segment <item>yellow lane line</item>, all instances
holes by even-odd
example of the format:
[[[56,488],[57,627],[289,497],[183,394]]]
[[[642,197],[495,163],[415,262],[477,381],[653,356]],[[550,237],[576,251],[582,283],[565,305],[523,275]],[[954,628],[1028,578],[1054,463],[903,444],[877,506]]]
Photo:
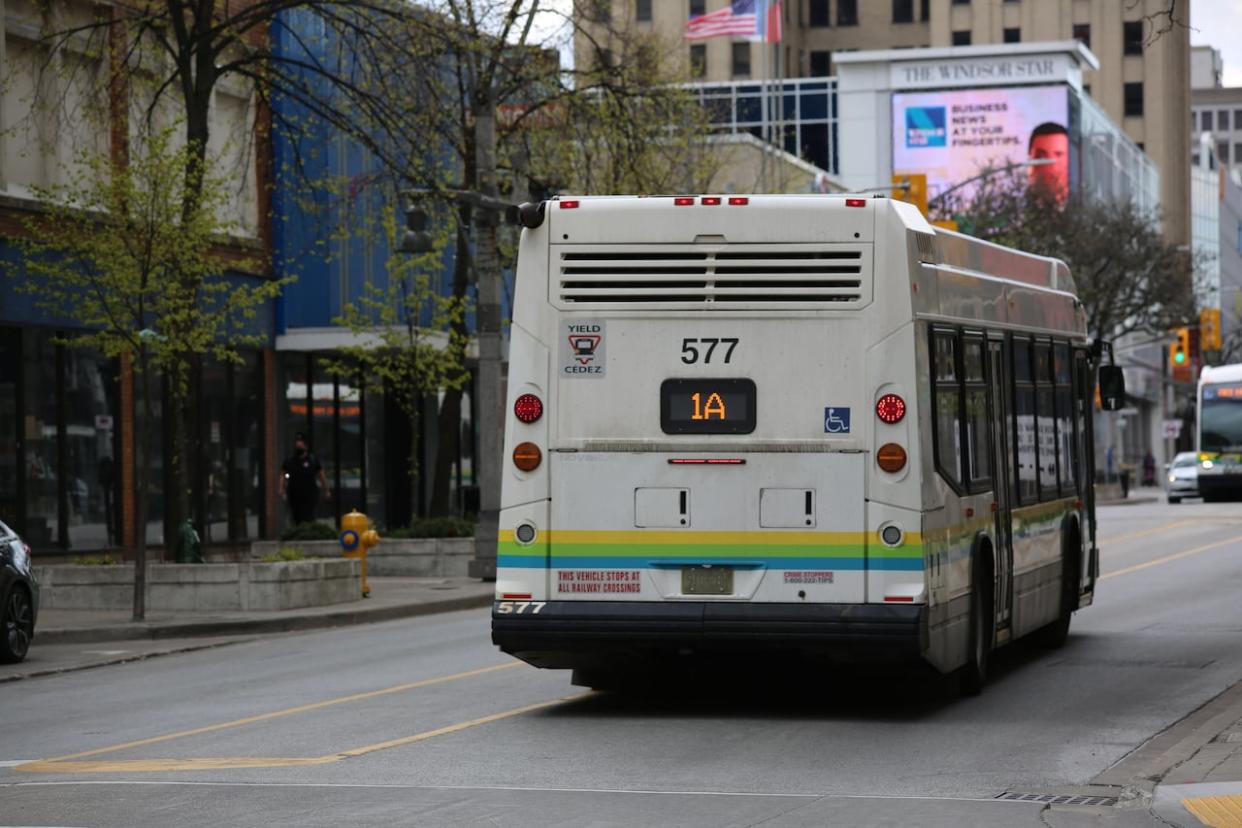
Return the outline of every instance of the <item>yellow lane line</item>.
[[[438,736],[451,734],[470,728],[498,721],[542,709],[579,700],[595,694],[593,690],[574,695],[528,705],[408,736],[343,751],[333,756],[339,759],[354,757],[430,739]]]
[[[1237,542],[1242,542],[1242,535],[1237,535],[1224,540],[1204,545],[1131,566],[1101,575],[1099,580],[1105,580],[1122,575],[1131,573],[1167,563]]]
[[[587,691],[579,694],[531,704],[402,737],[321,756],[303,758],[217,757],[115,760],[67,761],[62,759],[37,761],[17,766],[14,770],[43,773],[133,773],[265,768],[323,765],[419,742],[581,699],[593,695],[595,691]]]
[[[440,684],[522,666],[522,662],[514,661],[477,669],[418,681],[308,704],[201,727],[71,754],[39,761],[43,763],[79,759],[172,740],[233,728],[342,704],[370,699]],[[27,768],[28,764],[17,767]]]
[[[1102,544],[1118,543],[1141,537],[1159,533],[1165,531],[1178,527],[1200,523],[1199,521],[1184,520],[1173,522],[1152,528],[1130,532],[1125,534],[1113,537],[1101,537],[1098,542]]]

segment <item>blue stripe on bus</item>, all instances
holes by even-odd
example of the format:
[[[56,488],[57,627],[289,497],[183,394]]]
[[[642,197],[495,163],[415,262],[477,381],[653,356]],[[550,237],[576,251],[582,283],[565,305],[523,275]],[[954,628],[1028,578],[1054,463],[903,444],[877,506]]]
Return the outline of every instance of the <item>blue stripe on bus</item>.
[[[594,569],[617,568],[661,568],[670,566],[669,562],[642,556],[552,556],[551,560],[541,556],[499,555],[497,562],[499,567],[536,569],[553,568]],[[918,558],[877,558],[867,562],[860,558],[790,558],[772,557],[763,560],[761,565],[767,569],[810,571],[861,571],[867,569],[874,571],[923,571],[923,560]],[[725,566],[736,563],[727,559],[711,559],[706,557],[696,562],[678,562],[678,565],[711,564]],[[746,561],[744,565],[747,569],[756,566],[754,562]]]

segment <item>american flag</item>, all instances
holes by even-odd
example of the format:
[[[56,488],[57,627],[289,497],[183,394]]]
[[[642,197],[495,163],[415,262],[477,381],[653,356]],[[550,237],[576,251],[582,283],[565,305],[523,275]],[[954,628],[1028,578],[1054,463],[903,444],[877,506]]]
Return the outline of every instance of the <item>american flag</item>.
[[[753,41],[777,43],[782,39],[780,0],[734,0],[728,7],[689,19],[684,37],[687,40],[698,40],[721,36],[745,37]]]

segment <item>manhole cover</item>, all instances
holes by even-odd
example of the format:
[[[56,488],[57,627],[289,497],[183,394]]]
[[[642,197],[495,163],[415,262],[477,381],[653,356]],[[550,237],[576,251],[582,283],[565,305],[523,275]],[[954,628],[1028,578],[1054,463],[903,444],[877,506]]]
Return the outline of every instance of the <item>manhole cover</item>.
[[[1117,803],[1117,798],[1101,796],[1028,793],[1007,791],[994,797],[999,800],[1039,802],[1044,804],[1061,805],[1112,806]]]

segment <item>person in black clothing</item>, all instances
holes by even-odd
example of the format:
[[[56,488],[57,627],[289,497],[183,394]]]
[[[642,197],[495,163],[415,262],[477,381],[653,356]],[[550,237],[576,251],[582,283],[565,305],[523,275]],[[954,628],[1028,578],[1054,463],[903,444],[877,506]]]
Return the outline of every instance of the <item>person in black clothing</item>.
[[[306,435],[299,432],[295,435],[294,454],[283,464],[280,484],[281,496],[289,502],[292,518],[295,525],[313,521],[321,487],[324,495],[329,497],[330,493],[323,468],[317,457],[308,450]]]

